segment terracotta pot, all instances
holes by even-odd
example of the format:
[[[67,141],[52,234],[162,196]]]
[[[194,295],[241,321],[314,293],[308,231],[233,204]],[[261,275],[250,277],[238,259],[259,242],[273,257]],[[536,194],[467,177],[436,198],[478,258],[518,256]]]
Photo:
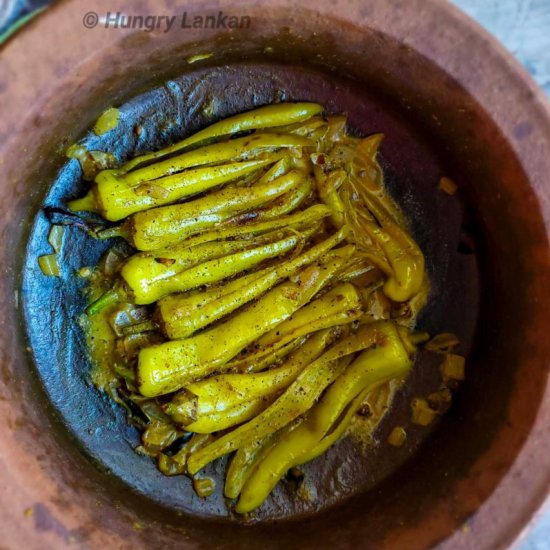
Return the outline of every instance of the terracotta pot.
[[[515,61],[478,27],[445,3],[432,0],[294,3],[284,0],[262,3],[241,1],[189,2],[185,9],[170,2],[98,0],[93,11],[159,15],[224,13],[251,17],[249,29],[182,29],[168,33],[84,27],[82,22],[91,5],[83,1],[59,2],[4,47],[0,59],[0,130],[2,270],[0,297],[2,305],[0,411],[1,508],[0,541],[9,548],[119,547],[252,548],[352,548],[485,548],[506,547],[518,538],[547,498],[550,483],[550,391],[547,387],[550,341],[548,337],[550,196],[550,115],[542,94]],[[461,190],[475,212],[480,238],[481,308],[475,347],[469,361],[468,379],[452,413],[409,462],[374,489],[323,512],[293,521],[250,525],[183,515],[145,499],[112,475],[95,466],[68,435],[63,422],[50,405],[35,370],[19,310],[23,256],[30,225],[52,180],[63,162],[63,148],[83,134],[101,111],[188,70],[187,57],[213,51],[212,64],[270,60],[314,68],[376,90],[377,96],[396,105],[412,127],[419,129],[461,184]]]

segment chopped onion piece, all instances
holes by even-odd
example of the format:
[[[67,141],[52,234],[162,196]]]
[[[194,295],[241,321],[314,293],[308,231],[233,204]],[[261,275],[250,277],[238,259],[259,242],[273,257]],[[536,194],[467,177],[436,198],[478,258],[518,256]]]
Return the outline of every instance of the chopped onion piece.
[[[447,354],[441,366],[442,376],[444,380],[464,380],[465,374],[465,360],[462,356],[454,354]]]
[[[459,341],[456,335],[452,333],[442,333],[437,335],[428,342],[426,343],[425,348],[427,350],[438,353],[447,353],[451,352],[456,345],[458,345]]]
[[[41,256],[38,259],[38,263],[41,270],[44,275],[48,276],[52,276],[59,277],[60,273],[59,270],[59,266],[57,260],[57,254],[51,254],[47,255]]]
[[[389,444],[395,447],[399,447],[403,445],[405,441],[407,436],[406,432],[404,428],[399,426],[395,426],[391,432],[387,440]]]
[[[61,249],[64,232],[64,227],[59,225],[53,225],[49,233],[48,237],[48,241],[53,248],[56,253],[59,253]]]
[[[443,177],[440,179],[439,186],[440,190],[441,190],[451,196],[455,194],[457,190],[457,186],[452,180],[447,177]]]
[[[193,481],[193,487],[197,495],[202,498],[205,498],[211,495],[214,491],[215,485],[213,480],[209,478],[203,478],[199,479],[195,478]]]
[[[428,403],[425,399],[421,398],[414,398],[411,404],[412,414],[412,423],[422,426],[428,426],[435,419],[436,413],[435,411],[431,409]]]

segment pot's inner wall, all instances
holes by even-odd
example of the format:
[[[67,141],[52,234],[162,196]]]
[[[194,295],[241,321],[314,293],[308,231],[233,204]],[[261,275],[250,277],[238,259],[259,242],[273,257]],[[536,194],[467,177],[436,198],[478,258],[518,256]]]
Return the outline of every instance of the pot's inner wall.
[[[45,112],[52,122],[35,130],[37,158],[58,159],[52,164],[38,161],[23,177],[38,176],[44,191],[53,178],[53,167],[59,167],[61,136],[70,142],[89,126],[101,110],[153,85],[152,72],[157,81],[183,72],[183,56],[203,50],[216,52],[215,62],[259,58],[265,61],[267,45],[271,60],[287,60],[289,50],[298,65],[320,65],[330,72],[355,79],[387,104],[393,104],[411,127],[431,146],[439,163],[461,186],[461,193],[472,211],[465,230],[474,233],[482,257],[481,320],[476,347],[469,361],[468,378],[458,402],[437,431],[423,447],[417,457],[376,490],[356,497],[345,505],[306,523],[289,524],[283,530],[264,525],[243,532],[239,527],[219,526],[215,531],[188,519],[184,529],[207,546],[231,536],[236,545],[257,545],[256,536],[277,535],[278,545],[286,541],[291,546],[309,536],[309,543],[374,543],[390,530],[419,520],[456,489],[456,482],[468,473],[472,464],[495,444],[494,435],[505,423],[508,427],[499,448],[500,468],[480,472],[479,492],[455,504],[453,512],[430,537],[444,536],[488,495],[512,462],[528,432],[545,384],[544,371],[527,360],[524,342],[528,342],[534,305],[523,297],[533,281],[529,266],[535,265],[535,247],[547,246],[543,226],[521,167],[509,147],[477,104],[441,71],[407,49],[381,36],[340,27],[333,21],[315,22],[296,14],[305,40],[286,35],[266,22],[261,34],[274,37],[260,40],[253,31],[242,34],[238,44],[220,36],[203,44],[185,45],[168,42],[159,48],[138,39],[127,40],[124,46],[130,65],[113,62],[121,52],[106,52],[104,63],[82,67],[93,84],[81,85],[80,95],[73,95],[68,81],[55,101],[63,106],[63,116],[52,100]],[[158,536],[157,541],[170,539],[179,528],[168,512],[155,511],[153,504],[123,491],[126,507],[142,510],[143,519],[163,517],[162,528],[151,522],[147,537]],[[55,474],[55,465],[48,466],[72,495],[75,484],[70,472]],[[514,403],[518,416],[510,417],[507,412],[513,390],[524,396]],[[100,482],[106,490],[121,491],[120,485],[107,476]],[[116,427],[118,420],[113,417],[113,426],[95,426],[101,431]],[[109,510],[92,511],[101,520]],[[69,453],[64,442],[57,440],[62,449]],[[514,251],[522,249],[521,259]],[[512,216],[519,223],[509,223]],[[120,529],[111,519],[113,529]],[[88,410],[83,402],[82,414]],[[318,34],[312,37],[313,26]]]

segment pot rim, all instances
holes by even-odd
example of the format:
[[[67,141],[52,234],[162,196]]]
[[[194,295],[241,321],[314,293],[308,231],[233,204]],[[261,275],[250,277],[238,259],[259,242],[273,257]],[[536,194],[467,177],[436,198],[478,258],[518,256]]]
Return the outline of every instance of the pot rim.
[[[495,122],[520,160],[538,200],[547,233],[550,234],[550,186],[542,179],[542,174],[550,174],[550,159],[543,158],[541,151],[550,150],[550,104],[544,93],[520,63],[488,32],[453,5],[437,0],[374,0],[370,13],[363,12],[361,0],[354,0],[343,5],[319,2],[313,9],[304,1],[301,5],[321,17],[331,17],[339,7],[337,18],[357,27],[370,26],[414,49],[434,64],[440,66],[439,57],[446,46],[431,39],[429,32],[434,21],[445,22],[447,44],[457,51],[446,53],[444,69],[450,74],[476,99]],[[19,68],[2,94],[4,108],[0,125],[0,136],[7,136],[0,146],[0,158],[14,154],[14,137],[40,109],[41,102],[52,95],[60,84],[52,78],[52,71],[62,57],[65,66],[74,70],[87,60],[82,52],[95,52],[99,36],[102,49],[112,46],[124,36],[140,31],[113,32],[100,29],[89,31],[82,28],[81,17],[90,9],[83,0],[71,2],[65,0],[56,3],[19,32],[16,40],[10,39],[2,48],[2,64]],[[466,529],[459,529],[440,544],[444,548],[470,548],[474,539],[478,548],[490,548],[519,542],[543,512],[544,505],[549,506],[550,464],[541,441],[550,441],[550,387],[546,386],[531,432],[511,468],[504,476],[495,490],[481,505]],[[467,44],[470,51],[486,52],[492,78],[483,78],[471,58],[466,58],[457,46]],[[52,52],[47,48],[40,48],[40,37],[53,32],[66,32],[71,35],[66,42],[70,47]],[[222,0],[216,3],[216,8],[258,8],[258,3],[253,0]],[[103,13],[113,9],[114,3],[131,10],[131,4],[124,0],[100,0],[94,4],[94,10]],[[517,113],[532,126],[528,137],[519,139],[513,121],[518,119]],[[271,0],[265,10],[267,14],[281,8],[296,8],[293,0]],[[143,0],[139,10],[160,13],[163,6],[153,0]],[[502,495],[517,495],[515,506],[502,508]],[[530,472],[528,485],[522,474],[525,470]],[[498,90],[497,82],[506,82],[504,90]],[[417,25],[413,32],[410,13]],[[193,0],[188,5],[201,5],[199,0]],[[170,2],[165,1],[166,13],[170,10]],[[0,448],[0,460],[5,452]],[[22,105],[33,108],[22,110]]]

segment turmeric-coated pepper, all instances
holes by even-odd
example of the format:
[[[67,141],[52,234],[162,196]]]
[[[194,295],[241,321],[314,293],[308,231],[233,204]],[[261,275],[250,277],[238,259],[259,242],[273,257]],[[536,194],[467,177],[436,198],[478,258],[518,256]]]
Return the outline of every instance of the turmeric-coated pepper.
[[[300,184],[304,181],[305,176],[297,171],[291,171],[271,182],[261,185],[243,188],[230,188],[215,192],[196,200],[180,204],[155,208],[134,214],[127,219],[125,226],[129,234],[132,244],[139,250],[145,251],[174,245],[186,238],[205,230],[212,229],[220,222],[226,221],[239,214],[264,205]]]
[[[383,171],[377,157],[383,134],[359,138],[346,133],[346,116],[322,116],[322,106],[312,103],[283,103],[259,108],[221,120],[173,145],[97,174],[87,195],[68,204],[73,211],[93,211],[114,224],[86,224],[87,233],[101,239],[121,237],[129,243],[112,250],[95,270],[81,270],[89,276],[91,301],[85,318],[92,359],[104,372],[94,378],[133,414],[136,406],[143,414],[142,451],[155,458],[162,474],[192,476],[196,493],[205,498],[213,491],[213,481],[193,477],[205,466],[228,453],[235,453],[226,472],[225,496],[237,500],[233,511],[244,515],[260,507],[285,472],[320,455],[352,429],[372,430],[390,405],[397,385],[409,373],[417,346],[429,339],[428,334],[411,332],[430,290],[423,253],[409,232],[405,218],[384,186]],[[367,398],[373,416],[365,422],[353,417]]]
[[[244,485],[236,510],[240,513],[246,513],[256,508],[262,503],[281,477],[293,466],[303,463],[310,458],[312,452],[318,452],[322,440],[356,396],[365,390],[390,379],[402,377],[408,370],[412,363],[399,334],[392,322],[382,322],[369,325],[369,329],[373,334],[374,341],[378,343],[377,347],[362,352],[331,385],[318,403],[311,409],[306,418],[299,426],[282,434],[276,443],[262,459]]]
[[[322,106],[318,104],[301,102],[303,103],[283,103],[261,107],[253,110],[238,114],[215,123],[185,139],[175,144],[153,153],[137,157],[124,165],[120,171],[129,172],[141,165],[202,143],[232,134],[254,130],[280,127],[306,120],[323,111]]]
[[[158,304],[158,315],[160,319],[162,329],[169,338],[174,339],[188,337],[196,331],[232,312],[260,296],[280,281],[297,273],[299,269],[318,260],[346,237],[346,230],[339,232],[304,252],[295,258],[286,261],[273,268],[269,268],[226,283],[223,287],[215,288],[193,295],[175,294],[162,299]],[[321,261],[321,265],[332,273],[336,272],[352,254],[354,250],[354,246],[348,246],[335,251],[325,259]]]
[[[369,325],[358,328],[358,331],[336,344],[302,371],[298,377],[273,404],[255,418],[232,431],[190,456],[188,466],[190,473],[195,473],[207,464],[219,457],[235,450],[247,442],[260,439],[287,425],[310,408],[326,387],[330,385],[343,371],[348,364],[340,361],[352,354],[370,347],[381,340],[380,332],[374,330]]]
[[[300,279],[295,282],[284,282],[269,291],[257,301],[223,323],[187,339],[173,341],[142,349],[138,358],[138,373],[139,389],[142,395],[151,397],[175,391],[189,383],[223,368],[226,363],[257,338],[285,320],[306,303],[331,280],[333,273],[320,266],[314,265],[306,268]]]
[[[190,249],[184,249],[175,253],[149,257],[138,256],[130,259],[121,270],[121,275],[132,291],[137,304],[149,304],[172,292],[183,292],[203,285],[217,282],[249,269],[270,258],[280,257],[302,243],[303,238],[307,239],[310,234],[308,230],[301,235],[291,234],[285,237],[277,235],[282,238],[264,244],[244,241],[227,241],[223,243],[206,243]],[[214,254],[201,263],[199,254],[194,254],[196,247],[199,253],[205,248],[225,250],[226,254]],[[160,267],[156,265],[160,259]],[[185,265],[186,257],[189,263]],[[171,266],[171,259],[175,260]]]
[[[232,410],[244,403],[254,402],[263,398],[266,408],[269,403],[269,398],[275,395],[289,385],[308,364],[317,358],[336,336],[332,329],[327,329],[314,334],[302,345],[295,350],[282,366],[261,373],[247,374],[223,374],[209,378],[187,385],[184,390],[176,395],[172,401],[165,406],[164,410],[178,423],[185,427],[189,431],[194,431],[192,421],[209,417],[214,414],[218,415],[227,410]]]

